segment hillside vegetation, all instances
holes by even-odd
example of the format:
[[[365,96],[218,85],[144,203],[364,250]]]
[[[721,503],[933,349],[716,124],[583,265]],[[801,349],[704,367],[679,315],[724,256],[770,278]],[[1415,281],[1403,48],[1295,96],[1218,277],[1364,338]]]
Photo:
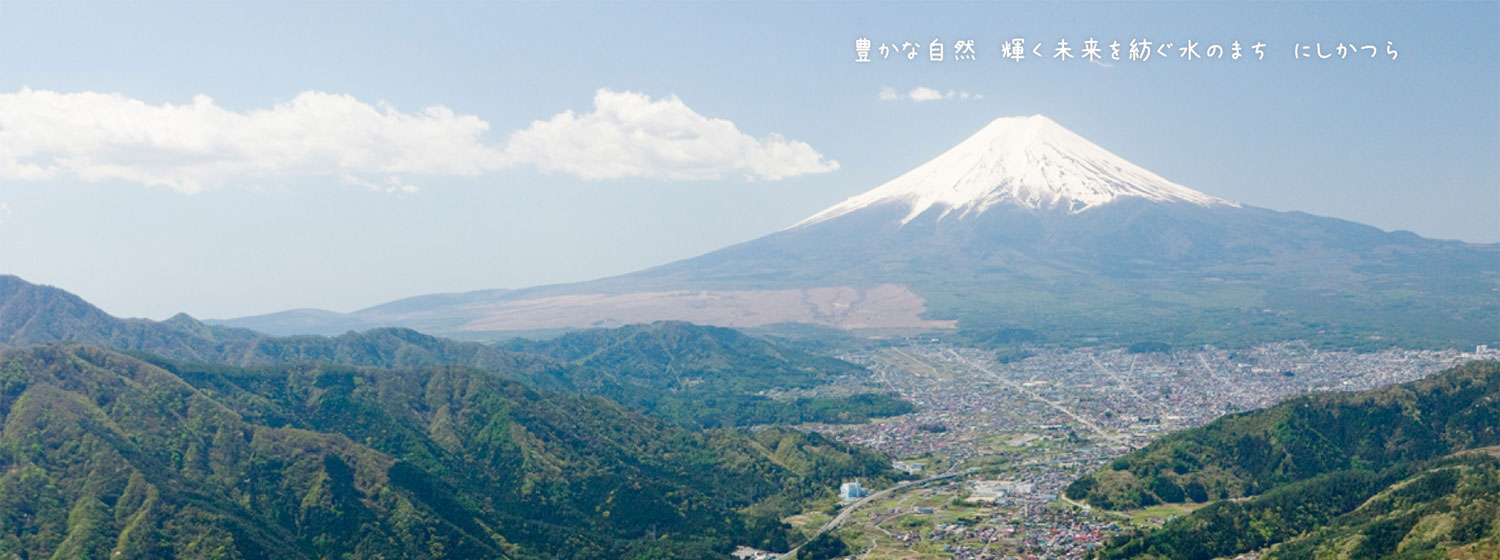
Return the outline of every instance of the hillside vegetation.
[[[1419,381],[1353,394],[1312,394],[1293,398],[1268,409],[1228,416],[1202,427],[1171,434],[1069,485],[1066,496],[1106,509],[1126,509],[1166,502],[1215,502],[1154,532],[1122,538],[1102,554],[1103,558],[1157,557],[1204,560],[1278,545],[1275,553],[1289,558],[1325,557],[1382,558],[1401,552],[1436,554],[1461,548],[1500,546],[1500,528],[1480,519],[1494,519],[1496,460],[1488,454],[1465,452],[1500,445],[1500,362],[1473,362]]]
[[[728,329],[673,322],[581,331],[547,341],[513,340],[503,346],[451,340],[400,328],[379,328],[333,336],[268,336],[242,329],[208,325],[182,314],[162,322],[115,318],[74,295],[54,287],[34,285],[13,276],[0,276],[0,348],[57,342],[79,342],[179,360],[249,366],[318,362],[362,367],[407,368],[452,365],[469,366],[527,382],[543,388],[603,396],[693,428],[705,428],[812,422],[849,423],[910,412],[913,405],[888,395],[821,396],[776,400],[760,392],[814,387],[836,377],[861,372],[858,366],[830,358],[816,356]]]
[[[776,520],[804,499],[825,496],[843,477],[890,478],[885,458],[812,435],[770,429],[753,435],[727,431],[691,432],[599,399],[540,390],[475,369],[448,366],[399,370],[309,364],[244,368],[141,359],[85,345],[54,345],[0,353],[0,557],[365,558],[593,558],[720,557],[738,543],[785,549],[792,533]]]
[[[582,331],[545,341],[514,340],[507,344],[509,350],[540,354],[565,361],[577,372],[601,372],[608,382],[588,387],[590,391],[696,428],[767,424],[795,424],[805,422],[847,423],[913,412],[915,406],[886,394],[869,394],[839,397],[812,397],[778,400],[760,394],[767,391],[812,388],[840,376],[864,373],[861,367],[839,360],[813,355],[728,329],[673,321]]]

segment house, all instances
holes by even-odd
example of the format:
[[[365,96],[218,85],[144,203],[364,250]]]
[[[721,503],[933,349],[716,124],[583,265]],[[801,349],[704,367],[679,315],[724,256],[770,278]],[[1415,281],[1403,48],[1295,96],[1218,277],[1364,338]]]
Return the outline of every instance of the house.
[[[921,463],[909,463],[897,460],[899,461],[893,461],[892,468],[895,470],[910,474],[916,474],[920,473],[924,470],[925,465]]]

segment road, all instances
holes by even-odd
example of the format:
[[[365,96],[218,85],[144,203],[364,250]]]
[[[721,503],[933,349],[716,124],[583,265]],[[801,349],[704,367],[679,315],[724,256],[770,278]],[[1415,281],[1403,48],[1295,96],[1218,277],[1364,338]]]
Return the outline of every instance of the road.
[[[1136,391],[1132,384],[1123,379],[1107,367],[1095,356],[1091,354],[1090,358],[1100,371],[1113,380],[1116,386],[1127,392],[1146,405],[1147,407],[1156,409],[1159,416],[1164,418],[1169,415],[1168,411],[1158,403],[1144,398],[1140,393]],[[1135,361],[1133,356],[1130,368],[1133,373]]]
[[[1236,385],[1225,378],[1215,369],[1210,365],[1204,356],[1200,353],[1197,357],[1204,369],[1206,373],[1225,385],[1232,388],[1236,386]]]
[[[946,350],[951,356],[969,367],[987,374],[1032,399],[1050,406],[1088,428],[1104,439],[1118,443],[1123,442],[1123,438],[1117,435],[1109,434],[1091,421],[1075,413],[1059,403],[1041,396],[1041,395],[1003,376],[999,375],[951,350]]]
[[[1122,519],[1128,520],[1129,516],[1122,513],[1110,510],[1100,509],[1096,510],[1089,504],[1078,502],[1060,494],[1058,497],[1061,501],[1079,508],[1085,511],[1113,516]]]
[[[914,363],[924,367],[931,371],[935,378],[939,378],[943,377],[935,367],[900,349],[901,348],[892,347],[889,349],[901,355]],[[918,375],[913,370],[913,375]]]
[[[967,471],[959,471],[941,474],[914,481],[905,481],[889,488],[872,493],[853,502],[841,509],[840,513],[821,527],[809,540],[836,529],[845,522],[859,508],[869,503],[909,488],[919,486],[934,481],[951,478],[963,475]],[[777,560],[788,560],[794,558],[800,547],[778,556]]]

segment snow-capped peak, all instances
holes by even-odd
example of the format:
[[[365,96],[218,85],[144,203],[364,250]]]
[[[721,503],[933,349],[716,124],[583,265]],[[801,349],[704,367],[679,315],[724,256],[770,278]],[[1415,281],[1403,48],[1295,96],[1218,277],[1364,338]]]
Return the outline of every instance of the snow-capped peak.
[[[910,204],[910,212],[902,221],[903,225],[934,206],[944,206],[942,217],[957,211],[959,217],[981,213],[999,204],[1012,204],[1035,209],[1063,208],[1075,214],[1127,196],[1162,202],[1182,202],[1208,206],[1237,204],[1202,193],[1167,180],[1100,147],[1038,114],[1028,117],[1000,117],[949,151],[881,186],[848,199],[798,223],[795,227],[818,222],[871,206],[894,201]]]

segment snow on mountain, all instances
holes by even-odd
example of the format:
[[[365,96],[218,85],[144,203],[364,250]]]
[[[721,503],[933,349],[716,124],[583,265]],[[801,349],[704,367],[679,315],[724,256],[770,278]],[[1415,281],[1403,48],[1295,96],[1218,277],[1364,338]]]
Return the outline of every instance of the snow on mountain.
[[[841,202],[798,223],[793,228],[819,222],[879,204],[898,202],[911,206],[903,225],[935,206],[943,207],[942,218],[956,211],[959,218],[980,213],[1001,203],[1036,209],[1061,208],[1075,214],[1128,196],[1163,202],[1180,202],[1209,206],[1238,204],[1204,194],[1167,180],[1100,147],[1040,115],[1026,117],[1000,117],[949,151],[881,186]]]
[[[396,325],[470,339],[492,340],[523,332],[670,320],[807,333],[789,325],[810,324],[886,335],[960,329],[984,337],[1021,329],[1063,344],[1159,340],[1177,344],[1242,344],[1296,339],[1366,348],[1397,342],[1437,346],[1494,345],[1495,318],[1500,316],[1500,244],[1480,245],[1427,239],[1332,218],[1243,206],[1186,188],[1128,162],[1041,116],[999,119],[936,158],[878,188],[842,202],[790,228],[701,255],[610,278],[518,290],[420,296],[344,315],[297,312],[233,320],[229,324],[282,333],[339,333],[355,328]]]

